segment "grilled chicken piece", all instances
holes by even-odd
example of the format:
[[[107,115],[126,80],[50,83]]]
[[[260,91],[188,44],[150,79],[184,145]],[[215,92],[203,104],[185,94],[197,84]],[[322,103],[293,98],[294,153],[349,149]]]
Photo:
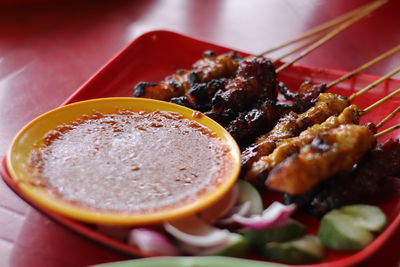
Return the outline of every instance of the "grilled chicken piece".
[[[254,162],[246,175],[245,179],[251,182],[256,180],[261,181],[265,180],[269,172],[280,163],[293,154],[298,153],[303,146],[310,144],[317,135],[344,124],[358,124],[360,117],[363,112],[356,105],[351,105],[343,110],[339,116],[330,116],[327,120],[320,124],[316,124],[301,132],[299,136],[285,139],[275,145],[277,146],[271,154],[261,157],[258,161]]]
[[[193,64],[193,69],[189,70],[179,70],[177,73],[167,77],[161,82],[157,83],[141,82],[134,87],[134,97],[142,97],[168,101],[172,98],[181,96],[191,89],[194,84],[208,82],[213,79],[226,78],[232,77],[238,69],[239,64],[242,59],[235,51],[217,56],[211,51],[207,51],[203,54],[203,58]]]
[[[338,173],[350,170],[359,159],[375,145],[376,140],[373,133],[366,126],[352,125],[347,125],[342,125],[326,132],[321,133],[313,140],[311,144],[304,146],[299,153],[292,156],[285,160],[271,171],[266,181],[267,188],[273,189],[294,195],[303,194],[313,189],[316,184]]]
[[[400,177],[400,144],[399,140],[389,139],[384,143],[374,148],[368,153],[363,158],[352,171],[344,174],[333,176],[328,180],[319,184],[316,189],[303,195],[294,196],[285,194],[285,204],[296,203],[302,209],[311,212],[319,217],[333,209],[350,204],[362,203],[370,199],[378,198],[381,193],[383,193],[384,186],[390,176]]]
[[[250,169],[253,163],[261,158],[261,157],[272,153],[275,148],[277,143],[285,139],[296,136],[309,127],[315,124],[321,123],[331,116],[340,114],[349,104],[349,102],[346,97],[334,94],[326,93],[319,94],[318,100],[315,105],[300,115],[293,112],[291,112],[279,120],[275,127],[268,133],[259,137],[254,144],[245,149],[242,153],[242,165],[243,173]]]

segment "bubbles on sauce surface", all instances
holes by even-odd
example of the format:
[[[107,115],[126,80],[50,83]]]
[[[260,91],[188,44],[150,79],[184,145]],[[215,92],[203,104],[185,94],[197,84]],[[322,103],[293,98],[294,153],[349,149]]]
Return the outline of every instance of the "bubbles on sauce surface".
[[[211,191],[215,185],[223,182],[232,163],[227,146],[221,143],[210,130],[198,123],[187,119],[177,113],[160,111],[149,112],[143,111],[133,112],[125,109],[113,114],[96,113],[90,116],[85,116],[67,125],[63,125],[48,133],[44,138],[44,147],[31,153],[31,164],[40,174],[50,190],[64,199],[100,209],[117,211],[146,212],[179,206],[193,201],[200,195]]]

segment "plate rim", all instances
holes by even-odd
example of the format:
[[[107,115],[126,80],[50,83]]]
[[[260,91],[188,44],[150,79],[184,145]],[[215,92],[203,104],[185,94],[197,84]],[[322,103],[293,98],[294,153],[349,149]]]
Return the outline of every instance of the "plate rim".
[[[144,253],[134,246],[126,244],[126,248],[122,248],[118,243],[123,243],[94,230],[90,231],[87,226],[82,223],[64,217],[37,206],[33,203],[29,202],[18,193],[15,189],[17,188],[9,176],[4,156],[0,169],[0,173],[3,179],[10,188],[20,197],[29,204],[46,216],[51,218],[52,220],[85,237],[93,240],[113,249],[128,255],[136,257],[148,257],[161,256],[156,254]],[[219,44],[212,43],[183,34],[167,30],[154,30],[142,34],[136,38],[119,51],[63,102],[60,106],[75,102],[84,89],[115,64],[117,60],[143,40],[157,34],[168,35],[188,39],[192,41],[214,46],[227,50],[238,50],[223,46]],[[333,267],[350,266],[361,263],[378,251],[380,247],[386,243],[387,241],[400,225],[400,212],[394,218],[390,225],[381,233],[365,248],[348,256],[327,262],[320,262],[315,264],[295,265],[296,266],[323,267]],[[348,72],[336,69],[320,68],[313,66],[308,66],[299,64],[295,64],[291,68],[301,68],[313,70],[324,71],[340,75]],[[367,79],[377,79],[379,76],[368,74],[361,74],[355,77],[364,77]],[[388,79],[386,83],[393,81],[400,82],[399,80],[393,79]],[[247,54],[240,51],[239,52],[243,54]]]

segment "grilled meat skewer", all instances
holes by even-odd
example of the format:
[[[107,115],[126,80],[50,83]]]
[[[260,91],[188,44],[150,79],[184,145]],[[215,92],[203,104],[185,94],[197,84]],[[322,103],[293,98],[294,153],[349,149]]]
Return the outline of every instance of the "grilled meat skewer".
[[[257,102],[261,99],[276,101],[277,99],[276,80],[275,69],[270,60],[263,57],[248,57],[241,62],[234,78],[228,80],[223,90],[218,90],[211,101],[212,109],[204,114],[208,115],[213,118],[220,116],[228,120],[235,118],[238,114],[240,112],[248,110]]]
[[[319,217],[333,209],[350,204],[361,203],[368,199],[372,199],[379,196],[389,176],[400,177],[400,144],[399,140],[390,139],[380,145],[375,147],[360,161],[352,171],[344,174],[334,176],[318,185],[316,189],[303,195],[294,196],[287,194],[284,196],[286,204],[295,203],[302,209],[311,212]]]
[[[242,59],[235,51],[217,56],[211,51],[207,51],[203,53],[203,58],[194,63],[192,70],[180,70],[174,74],[166,77],[163,81],[158,83],[140,82],[134,88],[134,97],[142,97],[168,101],[174,97],[182,96],[186,92],[191,89],[194,84],[207,82],[215,79],[232,77],[235,74]]]
[[[318,100],[315,105],[300,115],[292,112],[281,118],[271,131],[259,137],[254,144],[249,146],[242,153],[242,167],[244,172],[251,168],[252,164],[263,156],[267,155],[273,152],[277,143],[287,138],[298,136],[303,131],[314,124],[321,123],[331,116],[340,114],[349,104],[349,102],[346,97],[329,93],[323,93],[318,96]]]
[[[315,124],[302,132],[301,132],[299,136],[288,138],[276,143],[276,147],[273,152],[268,155],[261,157],[258,161],[254,162],[245,177],[246,180],[258,184],[265,180],[269,172],[280,163],[290,156],[299,152],[302,147],[312,142],[315,137],[320,133],[324,132],[337,127],[343,124],[358,124],[363,111],[353,104],[342,111],[339,116],[332,116],[320,124]]]
[[[266,181],[266,187],[287,193],[296,195],[305,193],[311,190],[317,183],[326,179],[340,172],[348,171],[367,152],[375,145],[376,139],[373,132],[367,127],[363,126],[346,124],[319,134],[310,144],[303,147],[298,154],[293,155],[281,163],[271,171]]]

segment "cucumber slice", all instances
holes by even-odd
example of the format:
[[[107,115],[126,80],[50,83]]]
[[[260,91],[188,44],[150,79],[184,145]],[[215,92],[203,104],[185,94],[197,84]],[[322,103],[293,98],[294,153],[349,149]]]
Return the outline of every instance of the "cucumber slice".
[[[323,244],[327,247],[338,250],[347,251],[355,251],[360,250],[370,243],[374,238],[372,234],[369,231],[362,227],[357,226],[356,221],[353,216],[343,213],[338,210],[335,210],[325,215],[321,221],[318,234]]]
[[[340,211],[346,214],[350,215],[354,217],[354,224],[361,227],[373,232],[380,232],[385,228],[386,224],[386,218],[385,214],[381,210],[381,209],[375,206],[359,204],[360,205],[352,205],[346,206],[340,209]]]
[[[262,248],[266,243],[271,242],[283,242],[291,240],[300,237],[304,235],[306,231],[306,227],[302,224],[294,219],[289,218],[280,224],[270,228],[259,230],[257,230],[246,228],[241,229],[237,232],[244,234],[256,248]]]
[[[250,250],[250,243],[248,238],[236,233],[231,233],[228,240],[225,244],[208,248],[202,248],[191,246],[186,244],[180,243],[181,248],[186,252],[191,255],[198,256],[226,256],[243,257],[247,256]]]
[[[228,243],[221,247],[217,248],[211,249],[208,251],[203,251],[202,255],[207,256],[228,256],[243,257],[247,256],[250,250],[250,244],[249,239],[239,234],[232,233],[228,242]]]
[[[267,257],[274,260],[286,263],[295,264],[303,264],[316,262],[322,260],[324,256],[324,249],[318,237],[309,235],[307,235],[297,239],[286,242],[281,243],[277,242],[271,242],[266,244],[263,249],[262,253]]]
[[[249,213],[250,215],[257,214],[261,214],[264,209],[263,204],[263,202],[260,194],[256,188],[254,187],[249,183],[243,180],[238,180],[237,182],[240,188],[239,195],[237,202],[237,204],[241,204],[250,201],[251,205]]]
[[[120,262],[108,263],[92,266],[93,267],[152,267],[156,266],[171,267],[194,267],[192,266],[201,267],[228,267],[241,267],[245,266],[258,267],[283,267],[288,265],[250,260],[242,259],[238,258],[215,256],[208,257],[158,257],[141,259],[125,261]]]

